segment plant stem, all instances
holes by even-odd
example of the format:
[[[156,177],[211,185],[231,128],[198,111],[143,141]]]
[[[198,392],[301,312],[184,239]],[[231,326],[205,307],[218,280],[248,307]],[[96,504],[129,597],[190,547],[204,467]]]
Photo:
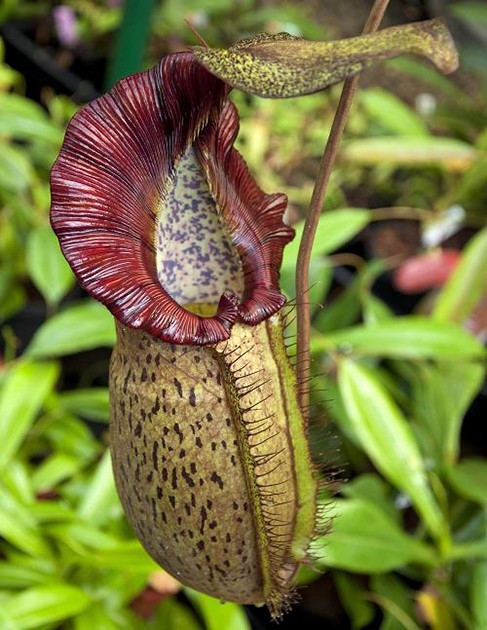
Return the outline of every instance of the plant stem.
[[[309,406],[309,399],[308,380],[310,368],[310,313],[309,304],[306,300],[309,282],[309,268],[313,243],[331,173],[337,154],[339,145],[347,120],[360,75],[356,75],[347,79],[344,83],[338,106],[320,164],[312,196],[309,207],[298,254],[296,271],[297,321],[297,368],[298,396],[301,408],[306,411]],[[372,33],[377,30],[387,7],[389,0],[376,0],[371,10],[362,34]]]

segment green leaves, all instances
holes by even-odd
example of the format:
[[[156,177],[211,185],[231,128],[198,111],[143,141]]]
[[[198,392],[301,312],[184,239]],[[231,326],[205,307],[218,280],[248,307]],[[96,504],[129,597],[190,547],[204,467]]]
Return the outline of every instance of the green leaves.
[[[194,53],[197,59],[211,72],[232,86],[256,95],[269,98],[288,98],[316,92],[359,72],[379,60],[395,57],[404,53],[412,53],[422,55],[430,59],[443,73],[453,72],[458,64],[457,52],[443,20],[432,20],[423,22],[385,29],[377,33],[331,42],[318,42],[308,41],[283,33],[275,35],[263,34],[243,40],[227,50],[221,49],[195,48]]]
[[[211,597],[188,588],[184,591],[195,606],[205,621],[207,630],[220,630],[223,628],[230,630],[250,630],[250,624],[242,608],[236,604],[230,603],[222,603]]]
[[[20,193],[25,191],[34,178],[34,169],[27,156],[20,150],[13,146],[6,145],[1,147],[0,158],[0,185],[2,189],[14,193]]]
[[[450,172],[462,172],[466,170],[480,157],[480,153],[475,147],[463,141],[451,138],[431,136],[419,136],[414,137],[389,135],[381,137],[369,137],[350,141],[345,143],[342,152],[342,157],[346,160],[355,164],[364,166],[387,165],[416,167],[425,166],[440,166]]]
[[[158,609],[155,621],[157,624],[159,621],[161,627],[165,630],[202,630],[202,625],[197,621],[195,616],[187,607],[183,605],[175,598],[169,598],[164,600]],[[220,605],[217,601],[213,601],[213,609]],[[118,630],[116,627],[114,630]]]
[[[452,464],[458,456],[460,431],[463,419],[474,398],[482,386],[485,376],[485,371],[482,365],[463,361],[462,363],[454,362],[444,362],[436,364],[423,364],[418,367],[413,384],[412,391],[413,411],[418,421],[415,425],[423,444],[423,450],[436,460],[438,469],[442,469],[443,464]],[[432,443],[433,448],[425,449],[428,443]]]
[[[433,536],[438,537],[444,535],[445,525],[440,509],[429,486],[425,467],[413,433],[406,420],[386,390],[367,368],[350,360],[340,360],[338,380],[342,398],[354,432],[362,448],[368,455],[378,469],[393,483],[408,495],[420,513]]]
[[[415,606],[414,595],[411,589],[395,574],[378,574],[372,577],[371,584],[374,592],[374,596],[370,598],[382,608],[384,619],[380,630],[420,630],[420,628],[413,620],[415,617]]]
[[[435,593],[429,600],[453,609],[456,597],[470,613],[472,630],[487,628],[487,536],[479,523],[487,505],[485,482],[487,471],[481,444],[469,443],[470,451],[460,451],[460,430],[465,413],[482,385],[485,373],[481,345],[461,327],[472,323],[485,290],[487,260],[485,230],[463,250],[462,261],[433,306],[433,317],[396,317],[370,290],[375,277],[384,271],[375,260],[362,264],[339,296],[335,289],[341,268],[332,279],[334,266],[347,259],[328,256],[358,235],[371,221],[371,213],[358,207],[324,212],[313,253],[309,301],[327,305],[313,316],[313,348],[316,373],[326,370],[325,405],[343,436],[343,456],[351,482],[341,487],[334,515],[334,533],[319,542],[342,603],[354,628],[365,627],[382,608],[381,630],[414,629],[432,622],[419,612],[420,590]],[[4,268],[0,281],[0,303],[7,318],[23,304],[25,272],[48,304],[49,317],[29,347],[29,361],[16,357],[13,339],[0,380],[0,590],[0,626],[12,629],[71,626],[76,630],[145,628],[159,625],[170,630],[207,627],[249,628],[241,609],[197,594],[192,600],[199,614],[195,616],[184,603],[168,597],[149,622],[135,617],[129,603],[142,591],[155,565],[128,531],[115,491],[105,439],[95,437],[85,421],[108,422],[109,406],[107,389],[91,387],[94,373],[80,370],[75,380],[58,378],[58,366],[47,359],[114,343],[112,317],[96,303],[59,306],[72,285],[72,277],[44,220],[49,198],[43,184],[61,133],[42,109],[8,90],[0,99],[2,147],[0,154],[0,181],[7,213],[0,229]],[[476,132],[486,127],[483,115],[464,106],[468,98],[420,60],[404,58],[393,61],[421,69],[422,90],[446,86],[437,112],[418,112],[382,89],[365,90],[351,120],[354,139],[344,147],[326,206],[331,207],[386,198],[388,204],[426,208],[462,204],[470,221],[477,206],[481,223],[486,170],[482,155],[487,141]],[[311,163],[321,150],[323,131],[330,126],[333,100],[320,97],[287,103],[246,98],[246,106],[259,108],[247,138],[256,160],[250,166],[260,174],[262,188],[287,190],[295,208],[308,201],[312,181]],[[251,41],[231,53],[239,65],[251,60],[257,90],[268,90],[268,94],[297,95],[358,71],[383,55],[375,46],[381,34],[369,39],[370,49],[359,48],[361,37],[339,43],[306,42],[286,36]],[[281,277],[285,290],[291,297],[299,235],[285,251]],[[453,11],[476,25],[486,13],[482,3],[463,3]],[[430,533],[450,527],[451,548]],[[207,51],[213,62],[226,63],[225,51]],[[349,44],[365,53],[357,62],[350,54]],[[81,389],[53,392],[57,383]],[[406,177],[394,170],[403,166],[415,169]],[[408,43],[417,46],[418,38],[411,30]],[[243,65],[241,77],[254,80]],[[257,17],[245,18],[250,31]],[[327,53],[337,52],[338,67]],[[438,135],[450,128],[450,139]]]
[[[64,480],[74,475],[81,468],[81,463],[74,456],[61,453],[56,453],[42,462],[37,468],[32,478],[32,485],[37,492],[47,491],[55,487]]]
[[[454,466],[450,467],[447,472],[450,484],[460,496],[479,503],[487,508],[487,460],[479,458],[469,458],[462,461]]]
[[[416,316],[406,316],[399,319],[388,319],[369,326],[362,325],[337,331],[321,337],[316,337],[313,341],[313,352],[336,349],[363,356],[373,356],[415,359],[433,358],[445,360],[460,359],[480,359],[485,357],[485,351],[481,344],[471,335],[454,324],[436,322],[427,318]]]
[[[0,537],[24,552],[35,557],[46,556],[49,554],[49,547],[46,540],[42,536],[39,525],[27,506],[22,503],[15,497],[5,490],[0,487]]]
[[[371,214],[367,210],[356,208],[345,208],[324,213],[320,220],[313,248],[313,256],[310,267],[310,289],[308,296],[311,304],[316,303],[323,299],[331,280],[331,265],[324,257],[339,248],[357,235],[369,223]],[[281,268],[281,286],[291,298],[295,298],[295,280],[296,262],[304,225],[304,220],[295,225],[296,236],[292,242],[288,244],[284,250],[283,260]]]
[[[359,101],[373,120],[375,120],[383,127],[387,130],[398,135],[413,136],[427,136],[429,133],[426,125],[420,116],[410,107],[397,97],[389,92],[380,88],[370,88],[362,91],[359,95]]]
[[[109,395],[108,388],[92,388],[88,389],[79,389],[63,392],[57,396],[55,403],[66,411],[76,414],[84,418],[95,421],[108,423],[109,417]]]
[[[114,514],[121,514],[121,506],[116,492],[112,469],[110,453],[108,448],[99,462],[90,482],[87,486],[83,497],[78,508],[78,513],[81,518],[90,523],[100,525],[110,521]]]
[[[450,10],[452,15],[466,22],[475,28],[482,27],[487,28],[487,8],[483,2],[477,1],[467,1],[452,6]]]
[[[54,363],[39,363],[28,361],[22,361],[12,366],[1,385],[0,394],[0,434],[2,438],[0,445],[0,470],[7,464],[25,437],[35,419],[47,396],[52,389],[59,373],[58,365]]]
[[[353,238],[369,223],[371,216],[370,211],[358,208],[345,208],[337,210],[328,211],[321,216],[317,230],[313,248],[313,256],[330,254]],[[304,221],[301,221],[293,226],[296,231],[296,235],[293,241],[286,246],[283,257],[283,268],[295,267],[301,238],[304,226]]]
[[[0,95],[0,109],[2,112],[0,123],[0,135],[5,136],[10,136],[18,140],[28,141],[39,140],[52,144],[57,148],[62,141],[63,133],[47,115],[40,105],[15,93],[3,92]]]
[[[352,622],[352,629],[365,627],[371,623],[375,615],[374,607],[364,599],[364,592],[360,585],[354,580],[342,572],[335,572],[334,581],[341,602]]]
[[[36,358],[55,357],[67,354],[74,353],[102,346],[112,346],[115,341],[115,332],[113,318],[106,308],[94,301],[87,301],[71,307],[49,319],[37,332],[27,350],[28,356]]]
[[[487,627],[487,599],[486,595],[487,591],[487,560],[481,560],[476,563],[473,572],[473,577],[470,589],[470,601],[475,623],[475,630],[480,630],[483,628]]]
[[[61,253],[58,241],[51,228],[45,224],[31,231],[27,242],[26,261],[30,277],[43,296],[49,306],[56,305],[65,295],[74,284],[74,276],[68,264]]]
[[[404,533],[398,524],[372,502],[361,499],[339,500],[334,505],[333,531],[331,535],[319,540],[318,549],[322,543],[323,561],[318,561],[318,566],[324,565],[360,573],[380,573],[392,570],[406,564],[416,562],[434,566],[435,562],[435,552],[425,544]]]
[[[487,228],[485,228],[473,237],[464,250],[460,263],[441,292],[435,306],[433,313],[435,319],[441,322],[449,321],[462,322],[469,316],[482,297],[487,291],[486,271],[487,267]]]
[[[80,588],[63,584],[51,585],[45,586],[39,586],[28,590],[12,597],[2,604],[0,615],[0,619],[3,628],[11,628],[17,630],[27,630],[31,628],[38,628],[47,624],[60,622],[87,609],[90,605],[91,601],[87,594]]]

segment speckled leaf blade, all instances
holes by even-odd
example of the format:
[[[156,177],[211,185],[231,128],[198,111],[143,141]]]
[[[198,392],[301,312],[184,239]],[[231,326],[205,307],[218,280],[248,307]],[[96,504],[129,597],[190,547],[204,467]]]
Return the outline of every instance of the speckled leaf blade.
[[[289,98],[317,92],[363,70],[377,61],[398,56],[407,52],[427,57],[446,75],[457,68],[458,58],[453,41],[443,20],[435,19],[423,22],[388,28],[377,33],[331,42],[309,41],[283,33],[272,35],[264,33],[240,42],[228,49],[211,49],[198,47],[194,49],[195,56],[209,71],[232,86],[256,95],[269,98]]]

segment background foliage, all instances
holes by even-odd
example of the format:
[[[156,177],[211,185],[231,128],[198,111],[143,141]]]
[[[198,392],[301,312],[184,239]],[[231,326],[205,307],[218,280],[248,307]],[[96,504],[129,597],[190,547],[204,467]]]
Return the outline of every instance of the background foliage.
[[[311,436],[317,464],[325,476],[332,466],[342,471],[329,485],[336,497],[326,512],[333,520],[333,533],[316,542],[317,566],[302,573],[303,599],[282,627],[312,613],[330,628],[434,629],[487,628],[487,453],[480,423],[485,404],[485,373],[487,234],[486,222],[487,174],[486,56],[480,42],[487,40],[487,12],[482,2],[454,2],[446,5],[462,51],[462,71],[451,81],[439,76],[430,67],[409,58],[392,62],[365,78],[327,198],[312,261],[313,356],[314,384]],[[175,628],[241,629],[266,625],[266,613],[221,603],[177,586],[147,556],[128,528],[114,488],[107,446],[108,399],[106,373],[114,332],[110,314],[78,289],[48,224],[48,172],[60,146],[65,125],[77,106],[69,97],[45,86],[36,101],[25,97],[31,80],[6,63],[3,44],[0,49],[0,317],[3,348],[0,376],[0,620],[1,628]],[[333,91],[293,101],[265,101],[235,93],[242,117],[239,147],[265,190],[285,190],[290,198],[289,219],[300,228],[339,91]],[[210,43],[226,44],[252,30],[285,30],[315,38],[329,35],[300,5],[200,1],[157,4],[149,53],[150,59],[193,40],[180,19],[189,16]],[[59,59],[109,50],[110,36],[120,20],[120,3],[91,0],[65,2],[72,11],[75,42],[69,48],[55,22],[52,2],[3,2],[0,17],[5,25],[26,17],[52,29],[44,37]],[[281,284],[291,300],[298,239],[286,249]],[[444,270],[452,249],[455,263],[439,282],[435,256]],[[411,259],[419,265],[400,280]]]

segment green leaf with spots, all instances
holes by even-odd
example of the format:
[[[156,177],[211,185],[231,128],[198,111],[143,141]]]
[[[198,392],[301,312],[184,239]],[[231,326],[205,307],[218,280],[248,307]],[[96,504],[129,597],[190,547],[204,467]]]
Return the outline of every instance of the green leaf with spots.
[[[392,58],[405,53],[412,53],[427,57],[444,73],[450,73],[458,67],[458,57],[454,44],[443,20],[436,19],[423,22],[393,27],[375,33],[337,41],[327,42],[309,41],[283,33],[273,35],[265,33],[243,40],[228,49],[214,49],[195,47],[194,55],[209,71],[232,86],[261,97],[274,98],[289,98],[317,92],[363,70],[379,60]]]

